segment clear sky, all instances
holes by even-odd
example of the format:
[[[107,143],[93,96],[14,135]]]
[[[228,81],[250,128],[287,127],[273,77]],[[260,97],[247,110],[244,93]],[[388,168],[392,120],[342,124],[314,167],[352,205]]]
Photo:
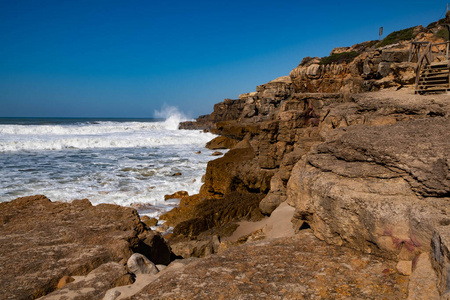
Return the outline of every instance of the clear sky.
[[[384,26],[385,36],[393,31],[417,25],[426,25],[445,16],[447,1],[423,1],[314,1],[286,0],[282,1],[210,0],[205,1],[137,0],[0,0],[0,117],[150,117],[164,105],[173,106],[192,117],[212,112],[214,104],[226,98],[236,99],[242,93],[255,91],[256,86],[288,74],[306,56],[326,56],[334,47],[351,45],[368,40],[378,39],[378,28]]]

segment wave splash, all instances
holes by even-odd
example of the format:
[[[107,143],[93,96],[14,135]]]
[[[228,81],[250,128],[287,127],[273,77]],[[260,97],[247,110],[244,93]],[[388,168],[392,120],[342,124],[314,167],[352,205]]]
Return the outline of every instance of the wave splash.
[[[179,124],[181,122],[191,120],[191,118],[189,118],[181,112],[179,111],[177,107],[170,106],[164,105],[162,109],[160,111],[156,110],[155,111],[154,113],[155,117],[164,119],[163,125],[165,129],[172,130],[178,130]]]

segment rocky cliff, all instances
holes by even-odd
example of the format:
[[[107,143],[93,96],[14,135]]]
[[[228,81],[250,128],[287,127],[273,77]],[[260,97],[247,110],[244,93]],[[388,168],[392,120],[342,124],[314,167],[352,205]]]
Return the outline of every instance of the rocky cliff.
[[[426,290],[437,298],[437,290],[444,298],[449,288],[449,253],[447,239],[448,213],[447,209],[450,193],[450,118],[450,102],[447,95],[418,96],[409,88],[415,77],[415,63],[409,60],[410,41],[401,40],[390,44],[369,42],[346,48],[337,48],[326,58],[306,58],[288,75],[257,87],[256,92],[241,95],[237,100],[227,100],[215,105],[212,115],[202,117],[202,123],[210,131],[238,142],[239,147],[233,148],[221,159],[223,163],[214,161],[209,164],[199,202],[212,198],[219,199],[237,191],[262,194],[259,206],[260,212],[268,216],[280,203],[285,202],[296,208],[293,223],[297,230],[311,228],[315,236],[331,244],[349,247],[409,266],[415,279],[425,276],[430,283],[424,287],[415,280],[409,287],[410,298],[418,297],[419,290]],[[420,26],[398,33],[397,37],[407,35],[420,41],[441,41],[439,32],[443,29],[440,21],[425,28]],[[182,124],[181,128],[189,128],[192,124]],[[196,210],[195,204],[188,209]],[[436,54],[436,60],[443,59]]]

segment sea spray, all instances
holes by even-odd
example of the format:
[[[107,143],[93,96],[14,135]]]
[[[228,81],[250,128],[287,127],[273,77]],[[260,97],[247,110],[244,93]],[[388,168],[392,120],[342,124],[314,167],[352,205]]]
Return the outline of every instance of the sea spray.
[[[171,130],[177,130],[180,122],[182,122],[190,120],[190,118],[189,118],[182,113],[175,107],[171,106],[163,105],[163,109],[159,111],[157,109],[154,113],[155,117],[164,119],[163,125],[166,129]]]

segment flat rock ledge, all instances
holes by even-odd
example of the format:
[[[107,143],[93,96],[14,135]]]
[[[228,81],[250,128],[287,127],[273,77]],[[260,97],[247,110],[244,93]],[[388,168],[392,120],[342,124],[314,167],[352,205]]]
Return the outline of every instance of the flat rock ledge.
[[[135,300],[142,299],[403,299],[407,298],[409,277],[399,274],[396,269],[396,262],[365,254],[345,247],[331,246],[315,238],[310,230],[304,230],[290,238],[285,238],[248,242],[240,246],[229,248],[219,253],[193,262],[180,269],[165,273],[129,299]]]

